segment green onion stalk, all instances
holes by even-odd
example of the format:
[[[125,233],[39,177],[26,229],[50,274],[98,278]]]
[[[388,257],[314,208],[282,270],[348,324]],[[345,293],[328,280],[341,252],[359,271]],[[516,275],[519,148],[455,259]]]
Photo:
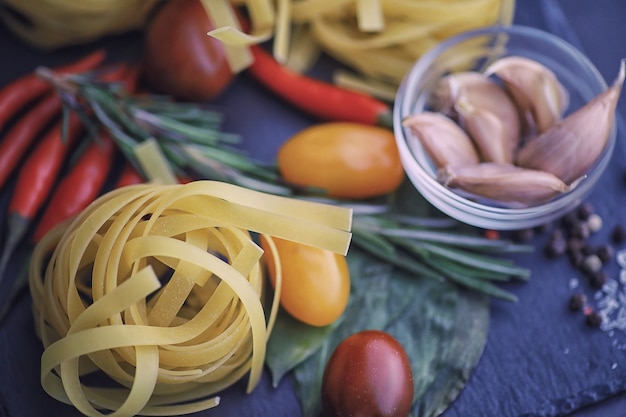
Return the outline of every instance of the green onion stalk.
[[[346,201],[320,195],[320,190],[290,184],[283,180],[276,166],[255,160],[240,148],[240,136],[222,131],[223,114],[206,104],[180,102],[163,95],[129,95],[121,84],[95,81],[89,74],[58,75],[45,68],[38,68],[37,73],[54,85],[63,101],[66,112],[74,111],[79,114],[90,131],[95,133],[101,127],[107,129],[127,159],[141,173],[141,168],[133,151],[137,145],[149,139],[155,139],[176,175],[222,181],[268,193],[348,206],[353,209],[353,244],[373,256],[420,277],[438,280],[450,280],[463,287],[505,300],[514,301],[516,296],[498,285],[511,280],[528,280],[530,270],[515,265],[513,261],[501,255],[533,251],[533,247],[500,239],[494,240],[478,235],[477,231],[439,213],[420,217],[398,207],[401,196],[394,194],[375,201]]]

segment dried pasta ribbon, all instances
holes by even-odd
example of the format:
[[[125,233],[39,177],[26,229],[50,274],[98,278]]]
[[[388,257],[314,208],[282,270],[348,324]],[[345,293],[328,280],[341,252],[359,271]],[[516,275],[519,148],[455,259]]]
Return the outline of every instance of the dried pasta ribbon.
[[[288,239],[345,254],[350,241],[351,209],[269,195],[229,184],[211,181],[196,181],[181,185],[140,184],[112,191],[99,198],[74,219],[57,227],[44,237],[34,250],[29,277],[37,333],[45,347],[41,363],[41,384],[47,393],[60,401],[73,405],[87,416],[177,415],[200,411],[220,404],[216,394],[248,374],[248,391],[252,391],[262,375],[266,345],[278,308],[280,281],[268,306],[264,305],[265,282],[260,261],[263,252],[252,239],[251,231]],[[117,382],[118,387],[112,388],[99,385],[101,380]],[[84,376],[95,375],[87,384]]]
[[[306,26],[318,47],[353,69],[361,76],[373,78],[395,89],[413,64],[423,53],[445,39],[462,32],[499,23],[506,25],[512,22],[513,8],[510,0],[466,0],[462,2],[454,0],[422,1],[395,0],[282,0],[275,2],[276,10],[268,4],[270,0],[231,0],[232,5],[246,5],[251,23],[252,37],[227,21],[217,22],[217,28],[208,33],[226,44],[237,45],[248,45],[273,36],[275,58],[281,62],[289,62],[291,53],[298,54],[296,45],[290,45],[293,41],[290,33],[298,28]],[[212,0],[222,2],[228,0]]]

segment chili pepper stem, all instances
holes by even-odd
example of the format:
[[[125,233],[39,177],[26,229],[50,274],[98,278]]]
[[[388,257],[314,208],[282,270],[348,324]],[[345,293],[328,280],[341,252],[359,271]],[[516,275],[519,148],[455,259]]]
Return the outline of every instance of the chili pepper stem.
[[[381,113],[377,116],[375,125],[386,128],[393,129],[393,114],[391,110],[387,111],[385,111]]]
[[[5,239],[2,255],[0,259],[0,283],[4,274],[4,273],[13,253],[25,235],[30,224],[30,220],[17,213],[8,213],[8,230]]]
[[[0,304],[0,327],[7,316],[7,314],[11,309],[18,299],[20,295],[27,288],[28,284],[28,265],[31,263],[27,260],[21,269],[19,274],[14,282],[8,295]]]
[[[69,81],[56,73],[52,69],[45,67],[37,67],[35,70],[35,74],[42,79],[52,85],[56,88],[62,91],[66,91],[72,94],[76,94],[78,91],[78,86]]]

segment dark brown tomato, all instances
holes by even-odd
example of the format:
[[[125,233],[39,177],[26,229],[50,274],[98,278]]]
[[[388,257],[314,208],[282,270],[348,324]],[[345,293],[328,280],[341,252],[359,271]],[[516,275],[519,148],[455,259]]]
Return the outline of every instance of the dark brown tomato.
[[[156,13],[146,28],[143,51],[142,72],[149,86],[157,92],[171,95],[179,99],[191,101],[206,101],[217,97],[230,83],[234,77],[228,63],[222,43],[206,34],[215,27],[199,0],[177,0],[166,2]]]
[[[322,404],[325,417],[405,417],[409,414],[413,399],[413,378],[409,359],[402,345],[393,337],[386,332],[375,330],[366,330],[351,335],[339,344],[331,356],[326,366],[322,382]]]

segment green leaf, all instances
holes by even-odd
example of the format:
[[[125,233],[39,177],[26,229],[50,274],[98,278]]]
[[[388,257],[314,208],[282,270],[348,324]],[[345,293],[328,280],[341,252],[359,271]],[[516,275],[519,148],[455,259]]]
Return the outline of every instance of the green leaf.
[[[390,289],[392,268],[386,263],[373,261],[361,252],[351,251],[347,258],[350,270],[352,289],[350,300],[338,326],[330,335],[313,355],[294,370],[294,378],[296,391],[302,405],[304,417],[317,417],[321,411],[320,397],[321,393],[321,382],[324,368],[330,356],[338,344],[348,336],[360,330],[367,329],[383,329],[388,323],[393,312],[388,308],[393,302]]]
[[[437,377],[437,371],[441,358],[446,350],[454,333],[455,309],[458,302],[458,295],[456,291],[449,291],[446,284],[442,289],[442,284],[431,280],[423,281],[401,274],[394,277],[398,287],[405,290],[410,287],[415,294],[414,300],[402,314],[385,329],[400,342],[410,358],[414,380],[414,403],[418,400]]]
[[[414,415],[422,416],[421,410],[445,409],[465,384],[480,356],[485,345],[489,318],[489,297],[461,289],[452,282],[427,279],[374,259],[368,253],[356,248],[351,248],[348,258],[352,281],[352,291],[350,301],[341,322],[315,353],[294,369],[294,380],[297,393],[302,405],[304,417],[317,417],[320,413],[321,381],[325,365],[337,345],[349,335],[365,329],[379,329],[386,330],[401,342],[410,358],[415,382],[414,386],[415,398]],[[467,351],[462,351],[464,346],[468,346]]]
[[[489,302],[486,296],[473,292],[464,292],[458,297],[455,310],[455,318],[451,334],[447,338],[446,349],[442,351],[438,365],[435,371],[436,377],[427,390],[414,404],[412,415],[422,417],[434,417],[442,414],[456,398],[466,384],[483,352],[486,344],[489,324]]]
[[[320,347],[337,325],[337,322],[331,325],[320,327],[310,326],[296,319],[281,309],[276,319],[273,330],[267,345],[266,363],[272,374],[272,381],[274,388],[278,385],[283,376],[293,369],[296,366],[308,358]]]

